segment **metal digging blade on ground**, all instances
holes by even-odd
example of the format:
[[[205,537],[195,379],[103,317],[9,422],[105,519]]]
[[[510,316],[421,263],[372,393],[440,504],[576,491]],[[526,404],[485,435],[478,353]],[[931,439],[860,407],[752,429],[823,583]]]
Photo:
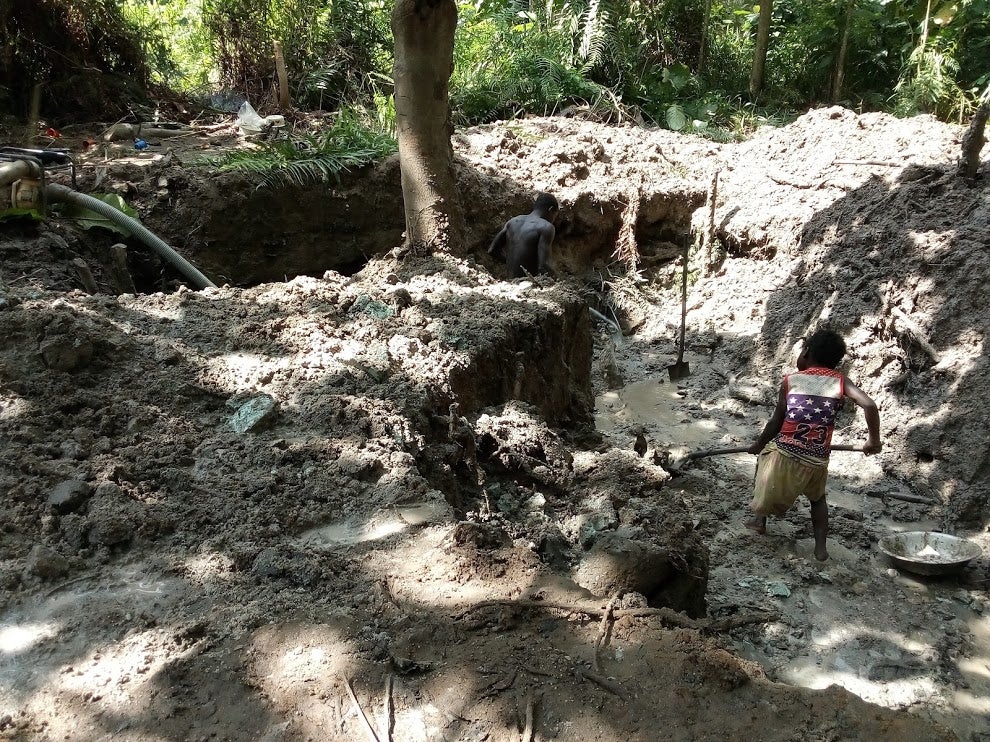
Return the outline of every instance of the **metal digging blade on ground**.
[[[690,249],[690,235],[685,241],[682,276],[682,300],[680,334],[677,361],[672,365],[668,367],[669,376],[671,381],[676,381],[691,375],[689,363],[683,360],[685,345],[686,321],[686,310],[688,268]]]

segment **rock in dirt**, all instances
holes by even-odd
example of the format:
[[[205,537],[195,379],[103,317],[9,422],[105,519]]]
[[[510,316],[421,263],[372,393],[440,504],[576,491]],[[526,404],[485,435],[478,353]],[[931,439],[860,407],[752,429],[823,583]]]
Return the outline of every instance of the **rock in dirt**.
[[[27,559],[26,566],[26,572],[39,577],[44,580],[56,579],[65,575],[69,571],[70,566],[67,560],[56,553],[48,547],[38,544],[33,547]]]
[[[48,504],[57,514],[65,514],[77,511],[92,495],[92,488],[87,482],[79,480],[67,480],[57,484],[46,500]]]
[[[252,430],[262,430],[274,424],[278,414],[278,401],[268,395],[259,395],[248,400],[239,407],[231,419],[231,425],[237,434],[243,434]]]
[[[79,370],[89,365],[94,354],[94,347],[91,341],[83,336],[55,336],[42,341],[39,346],[39,353],[45,365],[50,369],[68,372]]]
[[[469,544],[481,549],[495,549],[511,545],[511,540],[506,532],[494,524],[487,524],[465,521],[457,524],[453,533],[454,543],[460,546]]]
[[[305,555],[286,546],[264,548],[256,557],[251,568],[251,573],[257,577],[264,578],[270,580],[284,578],[294,585],[307,586],[313,585],[319,578],[320,572],[309,560]]]
[[[88,537],[91,544],[95,546],[104,546],[109,547],[122,545],[130,541],[135,530],[128,518],[118,515],[107,514],[100,518],[94,519]]]

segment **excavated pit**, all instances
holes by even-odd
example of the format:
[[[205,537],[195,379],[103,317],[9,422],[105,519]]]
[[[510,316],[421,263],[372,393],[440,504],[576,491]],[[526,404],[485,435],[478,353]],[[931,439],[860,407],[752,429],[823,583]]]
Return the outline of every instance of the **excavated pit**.
[[[530,691],[546,692],[540,723],[549,735],[644,740],[659,726],[703,737],[731,738],[781,730],[780,713],[757,719],[747,711],[772,701],[803,734],[857,738],[948,739],[930,718],[965,734],[978,728],[985,698],[986,562],[978,560],[952,585],[918,585],[891,578],[870,548],[885,530],[981,518],[983,459],[962,457],[957,425],[933,420],[929,410],[973,404],[984,372],[979,321],[963,320],[979,279],[980,194],[950,181],[937,162],[951,136],[923,136],[933,122],[860,117],[828,109],[737,150],[671,134],[546,118],[460,131],[454,141],[470,232],[467,257],[395,259],[388,254],[402,237],[395,161],[329,186],[270,192],[236,175],[208,176],[177,156],[102,163],[104,183],[137,207],[144,222],[226,288],[193,293],[137,245],[128,246],[137,295],[117,287],[104,253],[115,240],[59,223],[5,230],[0,298],[0,415],[4,532],[0,555],[3,641],[42,627],[0,663],[0,721],[30,736],[93,738],[126,727],[140,735],[351,738],[361,733],[345,706],[341,677],[359,678],[362,701],[396,672],[397,730],[430,725],[454,738],[519,737],[512,722]],[[760,541],[739,527],[751,474],[745,457],[707,462],[674,482],[659,464],[668,445],[743,442],[766,421],[775,380],[803,326],[838,305],[855,315],[844,326],[855,346],[849,370],[883,403],[889,452],[878,460],[836,460],[830,563],[811,562],[807,513],[799,509]],[[554,192],[562,204],[555,258],[563,279],[504,283],[483,249],[506,217],[527,211],[537,190]],[[705,232],[704,191],[714,168],[723,170],[711,271],[692,255],[687,347],[693,375],[678,388],[664,382],[680,320],[673,262],[689,224]],[[948,300],[940,363],[883,313],[888,305],[927,312],[930,285]],[[875,157],[921,160],[928,169],[902,182],[855,176],[831,162],[859,143]],[[703,621],[673,626],[734,626],[709,643],[691,630],[661,632],[649,606],[673,607]],[[595,335],[585,307],[599,297],[632,335]],[[923,229],[941,203],[971,217],[956,233]],[[620,275],[615,246],[635,246],[646,285]],[[600,647],[598,620],[608,600],[623,589],[610,646]],[[892,207],[907,214],[911,229],[863,229]],[[79,292],[73,257],[88,262],[102,294]],[[964,287],[954,298],[934,263],[951,258]],[[872,497],[909,491],[940,499],[932,508]],[[887,304],[873,301],[875,276],[894,281]],[[842,435],[861,435],[861,424],[847,416]],[[81,182],[91,188],[99,171],[86,165]],[[887,235],[895,248],[872,252]],[[839,284],[855,288],[828,301]],[[911,207],[927,193],[930,210]],[[909,267],[884,271],[887,258]]]

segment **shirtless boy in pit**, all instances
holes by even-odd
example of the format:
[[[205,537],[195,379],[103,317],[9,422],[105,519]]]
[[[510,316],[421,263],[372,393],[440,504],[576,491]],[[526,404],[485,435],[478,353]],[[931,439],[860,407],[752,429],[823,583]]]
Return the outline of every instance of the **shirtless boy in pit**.
[[[541,192],[536,199],[531,213],[514,217],[505,223],[488,248],[488,254],[495,254],[499,249],[504,249],[508,278],[515,278],[542,273],[552,273],[549,264],[552,245],[555,235],[554,221],[559,211],[559,204],[553,195]]]

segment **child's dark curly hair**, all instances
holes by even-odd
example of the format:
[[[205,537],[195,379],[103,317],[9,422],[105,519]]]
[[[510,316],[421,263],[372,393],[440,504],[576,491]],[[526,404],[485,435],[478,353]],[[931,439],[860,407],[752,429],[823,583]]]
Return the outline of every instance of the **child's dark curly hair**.
[[[833,330],[820,329],[805,340],[804,351],[809,360],[828,368],[835,369],[846,353],[846,345],[842,337]]]
[[[559,211],[559,204],[556,198],[551,194],[542,192],[537,195],[534,205],[534,209],[541,210],[548,212]]]

